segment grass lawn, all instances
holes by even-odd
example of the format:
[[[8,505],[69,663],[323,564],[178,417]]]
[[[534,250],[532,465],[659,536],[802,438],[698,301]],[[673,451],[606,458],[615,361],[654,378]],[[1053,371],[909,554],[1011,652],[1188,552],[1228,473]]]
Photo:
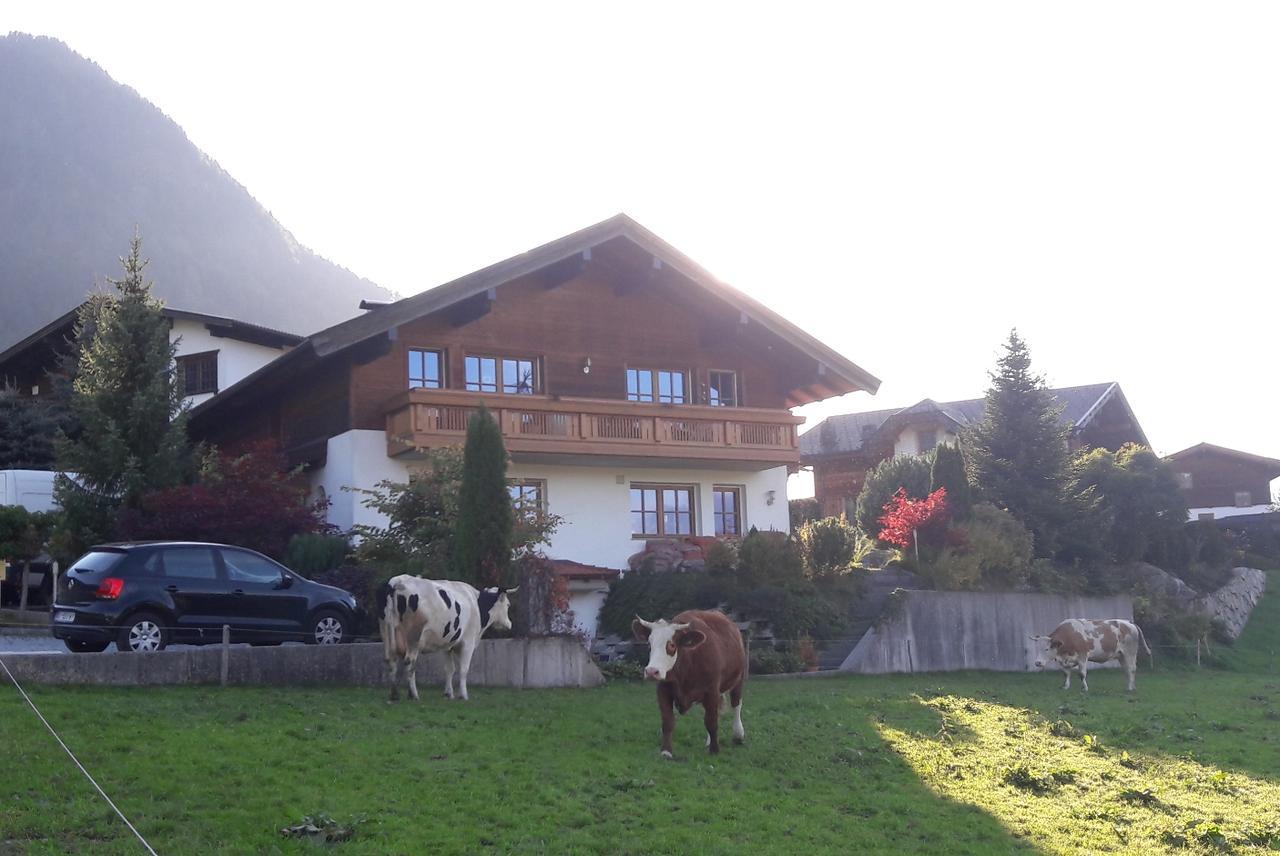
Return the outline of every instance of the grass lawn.
[[[33,697],[94,775],[160,853],[311,853],[317,844],[283,837],[279,829],[323,813],[355,831],[350,840],[329,846],[342,853],[484,852],[893,852],[897,853],[1246,852],[1280,848],[1280,601],[1280,590],[1263,600],[1245,637],[1217,668],[1139,669],[1137,694],[1125,694],[1119,670],[1095,672],[1090,695],[1061,690],[1061,674],[965,673],[750,682],[743,707],[748,744],[705,755],[700,708],[678,722],[674,763],[658,757],[658,718],[652,686],[618,682],[598,690],[523,691],[476,688],[469,703],[449,703],[432,692],[419,704],[387,705],[381,691],[360,689],[158,688],[140,689],[30,688]],[[137,853],[140,848],[9,686],[0,686],[0,853]]]

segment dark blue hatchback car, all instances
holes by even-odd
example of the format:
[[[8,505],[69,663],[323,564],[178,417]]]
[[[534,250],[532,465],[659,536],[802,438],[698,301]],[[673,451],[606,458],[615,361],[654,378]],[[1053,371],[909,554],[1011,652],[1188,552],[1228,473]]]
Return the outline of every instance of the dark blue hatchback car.
[[[59,578],[51,615],[51,631],[74,652],[102,652],[113,640],[121,651],[154,651],[174,642],[197,644],[221,642],[223,625],[230,625],[233,640],[264,644],[293,640],[316,644],[335,644],[350,639],[357,607],[355,597],[343,589],[312,582],[257,552],[235,546],[190,542],[151,542],[95,545]]]

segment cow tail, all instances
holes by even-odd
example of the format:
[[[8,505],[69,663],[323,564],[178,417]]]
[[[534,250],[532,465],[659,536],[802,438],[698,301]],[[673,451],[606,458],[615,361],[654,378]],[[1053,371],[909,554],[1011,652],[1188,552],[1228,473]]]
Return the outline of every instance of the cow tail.
[[[1145,650],[1149,657],[1152,671],[1154,671],[1154,657],[1150,648],[1145,639],[1145,635],[1139,626],[1135,625],[1138,631],[1140,640]]]

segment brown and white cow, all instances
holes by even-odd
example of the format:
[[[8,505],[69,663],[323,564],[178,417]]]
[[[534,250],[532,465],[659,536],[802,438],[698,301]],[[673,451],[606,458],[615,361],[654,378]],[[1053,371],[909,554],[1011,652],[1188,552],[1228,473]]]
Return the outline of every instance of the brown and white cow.
[[[1134,691],[1139,644],[1151,655],[1140,628],[1132,622],[1120,619],[1095,620],[1091,619],[1067,619],[1062,622],[1047,636],[1031,636],[1040,646],[1035,664],[1035,669],[1042,670],[1052,662],[1062,668],[1066,676],[1065,689],[1069,689],[1072,668],[1078,670],[1084,691],[1088,691],[1087,670],[1089,662],[1102,663],[1117,659],[1126,670],[1129,691]]]
[[[636,640],[650,644],[650,660],[644,672],[645,679],[657,682],[657,697],[662,723],[661,755],[669,760],[672,756],[672,737],[675,725],[674,706],[683,716],[696,704],[703,704],[709,753],[719,753],[718,722],[722,694],[727,693],[734,713],[734,744],[744,743],[745,734],[741,714],[743,689],[748,669],[747,655],[738,627],[721,612],[691,610],[680,613],[670,623],[665,620],[649,621],[637,617],[632,625]]]

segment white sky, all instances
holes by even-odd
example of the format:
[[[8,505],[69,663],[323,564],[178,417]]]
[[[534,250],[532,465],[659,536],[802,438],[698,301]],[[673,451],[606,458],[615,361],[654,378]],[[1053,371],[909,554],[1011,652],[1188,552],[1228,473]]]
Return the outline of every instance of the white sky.
[[[979,396],[1009,327],[1018,326],[1052,386],[1118,380],[1159,453],[1206,441],[1280,458],[1280,338],[1277,334],[1280,215],[1280,7],[1273,3],[1030,3],[724,4],[452,4],[433,11],[376,3],[218,4],[17,2],[0,7],[0,28],[56,36],[158,105],[307,246],[398,293],[414,293],[624,210],[727,280],[790,318],[885,381],[876,398],[860,394],[807,409],[813,415]]]

